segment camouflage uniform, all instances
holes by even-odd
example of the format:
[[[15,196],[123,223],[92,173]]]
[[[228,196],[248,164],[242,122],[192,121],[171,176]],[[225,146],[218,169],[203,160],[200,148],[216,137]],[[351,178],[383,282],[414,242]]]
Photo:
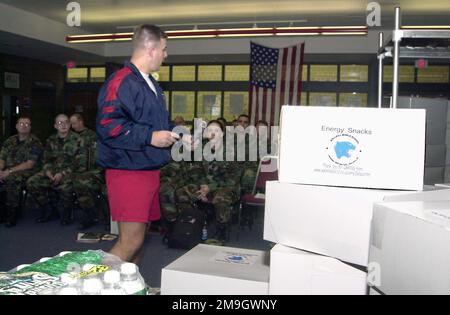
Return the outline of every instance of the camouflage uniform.
[[[160,178],[160,202],[161,214],[167,221],[172,222],[176,219],[179,213],[176,206],[175,195],[175,191],[180,187],[184,186],[185,173],[184,172],[184,163],[188,162],[178,162],[172,161],[161,169]]]
[[[80,137],[84,146],[84,149],[87,155],[85,169],[86,171],[81,173],[77,172],[73,174],[73,186],[80,206],[84,212],[84,218],[82,219],[88,221],[96,219],[97,216],[94,210],[95,208],[95,200],[96,194],[101,193],[104,182],[103,170],[96,164],[97,156],[97,148],[96,133],[87,128],[78,134]]]
[[[40,168],[40,160],[43,149],[40,141],[36,136],[30,135],[25,141],[20,141],[18,135],[15,135],[6,140],[3,145],[0,155],[0,160],[5,161],[5,169],[8,169],[28,161],[35,161],[33,168],[25,171],[14,172],[7,176],[3,185],[6,191],[7,221],[14,224],[16,220],[17,210],[20,206],[22,195],[22,191],[25,186],[27,179],[37,172]]]
[[[50,205],[50,198],[49,193],[52,188],[58,192],[59,196],[59,200],[62,207],[62,220],[66,222],[70,220],[71,211],[73,200],[73,183],[74,173],[86,171],[87,160],[87,155],[81,139],[76,133],[70,131],[66,138],[59,138],[57,134],[50,136],[47,140],[44,152],[44,165],[42,171],[28,179],[27,184],[28,191],[34,196],[39,206],[45,209]],[[54,186],[48,177],[45,175],[46,171],[51,171],[53,175],[59,173],[64,174],[59,184]]]
[[[178,205],[189,203],[193,203],[198,200],[196,191],[200,190],[200,185],[208,185],[210,191],[208,198],[214,206],[216,213],[216,222],[223,225],[229,223],[233,204],[239,199],[241,169],[239,164],[234,161],[226,161],[226,150],[223,146],[223,160],[214,159],[210,161],[204,159],[200,162],[185,162],[184,167],[184,172],[186,175],[186,181],[187,185],[182,186],[176,190],[175,198]],[[216,156],[219,156],[221,152],[217,152]]]

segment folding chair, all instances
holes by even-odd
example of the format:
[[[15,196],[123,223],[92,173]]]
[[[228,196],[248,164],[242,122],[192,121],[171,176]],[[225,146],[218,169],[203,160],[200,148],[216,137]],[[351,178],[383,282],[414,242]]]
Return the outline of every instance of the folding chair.
[[[267,181],[271,181],[278,180],[277,156],[265,156],[260,160],[254,186],[251,194],[246,194],[241,197],[241,202],[238,221],[240,228],[245,226],[246,223],[251,230],[253,222],[252,223],[254,214],[251,210],[260,207],[264,207],[265,203],[265,187]],[[242,217],[244,213],[246,222],[242,222]],[[239,238],[239,234],[238,232],[237,238]]]

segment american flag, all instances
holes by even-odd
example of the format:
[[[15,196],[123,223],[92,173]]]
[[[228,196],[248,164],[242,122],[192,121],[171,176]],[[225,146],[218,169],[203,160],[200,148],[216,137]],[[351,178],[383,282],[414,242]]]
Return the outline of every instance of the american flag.
[[[271,48],[252,43],[251,44],[250,95],[249,103],[250,105],[250,118],[253,125],[260,120],[266,120],[271,126],[279,124],[280,109],[282,105],[300,105],[302,84],[302,70],[304,55],[304,43],[289,47],[279,49]]]

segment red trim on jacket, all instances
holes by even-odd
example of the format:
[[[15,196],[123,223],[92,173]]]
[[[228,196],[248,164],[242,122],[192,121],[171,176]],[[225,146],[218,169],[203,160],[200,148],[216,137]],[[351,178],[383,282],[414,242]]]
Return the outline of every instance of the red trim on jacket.
[[[117,137],[120,133],[123,128],[123,126],[121,125],[119,125],[117,126],[110,131],[110,135],[113,137]]]
[[[130,68],[126,67],[118,71],[112,80],[108,84],[106,100],[107,102],[116,100],[117,98],[117,93],[120,86],[125,77],[131,73],[132,71]]]

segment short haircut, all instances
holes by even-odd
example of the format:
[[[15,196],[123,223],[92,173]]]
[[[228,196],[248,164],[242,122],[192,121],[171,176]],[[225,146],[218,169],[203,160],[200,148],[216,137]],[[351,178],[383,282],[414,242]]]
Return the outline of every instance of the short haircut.
[[[75,117],[78,121],[80,121],[84,122],[84,120],[82,116],[78,113],[74,113],[76,114],[71,115],[70,119],[71,117]]]
[[[62,117],[67,118],[68,121],[69,119],[69,117],[65,114],[58,114],[55,118],[55,124],[57,122],[58,118]]]
[[[238,119],[242,117],[246,117],[249,121],[250,120],[249,116],[245,114],[241,114],[238,118]]]
[[[30,120],[31,123],[31,119],[31,118],[27,116],[19,116],[16,121],[16,125],[20,120],[25,119],[26,119]]]
[[[144,24],[145,25],[138,26],[135,31],[133,37],[133,45],[134,49],[142,49],[147,47],[150,42],[154,43],[159,44],[162,38],[167,39],[166,33],[159,27],[154,25]]]

